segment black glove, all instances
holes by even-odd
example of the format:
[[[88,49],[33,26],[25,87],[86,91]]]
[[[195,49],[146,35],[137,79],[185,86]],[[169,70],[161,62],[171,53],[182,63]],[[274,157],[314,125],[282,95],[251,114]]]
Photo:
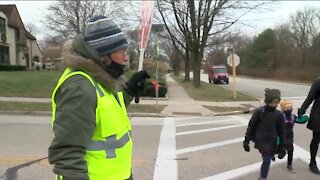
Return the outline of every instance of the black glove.
[[[285,150],[281,150],[278,155],[279,160],[280,159],[284,158],[285,154],[286,156],[286,151]]]
[[[243,141],[243,147],[246,152],[250,152],[250,148],[249,143],[248,141]]]
[[[304,115],[305,114],[305,110],[304,110],[300,108],[298,110],[298,117],[300,117]]]
[[[150,77],[150,75],[144,70],[142,71],[141,71],[134,73],[130,79],[126,82],[124,89],[130,96],[134,97],[139,96],[139,92],[143,91],[144,89],[146,79],[149,79]]]

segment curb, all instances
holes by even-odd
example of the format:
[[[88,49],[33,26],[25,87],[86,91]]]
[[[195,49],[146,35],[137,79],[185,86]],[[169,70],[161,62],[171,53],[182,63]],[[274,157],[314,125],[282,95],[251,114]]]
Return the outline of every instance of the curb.
[[[218,113],[217,113],[212,116],[222,116],[229,115],[244,114],[248,114],[253,112],[255,108],[249,108],[251,109],[237,111],[233,111]]]
[[[129,113],[131,112],[127,113],[129,118],[132,117],[167,117],[163,115],[158,113],[138,113],[140,112],[132,113],[133,112]]]
[[[0,114],[3,115],[25,115],[40,116],[51,116],[51,112],[49,111],[12,111],[0,110]]]

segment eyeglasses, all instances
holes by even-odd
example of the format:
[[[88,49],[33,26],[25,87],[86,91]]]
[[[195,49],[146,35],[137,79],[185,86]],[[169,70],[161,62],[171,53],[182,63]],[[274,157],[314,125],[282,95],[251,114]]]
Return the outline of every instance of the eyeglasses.
[[[122,56],[128,55],[128,49],[121,49],[114,52],[117,53],[124,55]]]

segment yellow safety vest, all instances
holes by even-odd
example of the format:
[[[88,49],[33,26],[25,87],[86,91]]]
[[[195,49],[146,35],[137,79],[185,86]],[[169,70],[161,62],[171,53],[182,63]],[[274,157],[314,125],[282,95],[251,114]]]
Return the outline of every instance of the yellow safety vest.
[[[69,68],[67,68],[59,79],[58,83],[53,92],[52,97],[52,128],[55,120],[56,106],[54,99],[57,90],[63,83],[66,80],[70,77],[76,75],[82,75],[88,79],[96,89],[97,97],[96,120],[96,126],[90,145],[86,148],[85,160],[87,161],[88,173],[90,180],[120,180],[127,179],[131,176],[132,153],[131,125],[127,115],[122,91],[118,93],[118,97],[119,103],[112,93],[107,91],[87,74],[81,71],[73,71]]]

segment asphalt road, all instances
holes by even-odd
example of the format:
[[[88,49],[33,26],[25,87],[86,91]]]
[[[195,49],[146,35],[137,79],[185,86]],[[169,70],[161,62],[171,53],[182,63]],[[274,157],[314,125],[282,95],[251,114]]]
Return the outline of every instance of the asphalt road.
[[[304,97],[307,95],[310,88],[311,84],[307,84],[295,83],[279,81],[271,80],[254,79],[246,77],[241,76],[237,76],[236,79],[236,90],[252,96],[260,98],[264,98],[264,89],[267,88],[275,88],[280,90],[283,97]],[[224,88],[232,89],[233,87],[233,79],[231,75],[229,78],[229,84],[221,84],[218,86],[226,87]],[[201,74],[201,80],[207,82],[208,82],[208,75],[206,74]]]
[[[133,155],[133,170],[134,178],[138,180],[174,180],[215,179],[219,180],[228,179],[238,179],[249,180],[258,178],[261,161],[259,153],[254,149],[251,143],[251,153],[244,152],[242,148],[242,141],[250,115],[237,115],[232,116],[164,118],[131,118],[133,129],[134,152]],[[1,144],[0,153],[0,179],[13,180],[53,180],[52,168],[48,163],[46,158],[47,154],[47,149],[51,139],[50,117],[18,116],[8,116],[0,115],[0,140]],[[286,159],[281,160],[277,159],[272,165],[270,172],[270,180],[285,179],[295,179],[316,180],[320,177],[310,173],[308,169],[308,164],[309,156],[308,149],[311,136],[311,132],[306,129],[304,125],[295,125],[295,132],[296,136],[295,141],[294,166],[298,172],[294,174],[290,173],[286,170]]]

